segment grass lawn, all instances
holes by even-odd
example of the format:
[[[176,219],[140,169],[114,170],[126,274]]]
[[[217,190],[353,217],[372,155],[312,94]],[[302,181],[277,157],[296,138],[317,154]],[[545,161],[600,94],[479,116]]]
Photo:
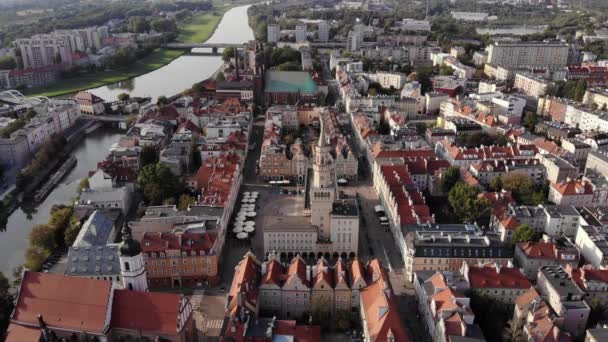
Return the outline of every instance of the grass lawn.
[[[219,23],[225,12],[231,8],[230,6],[224,6],[226,7],[219,8],[213,12],[200,14],[192,18],[190,22],[184,25],[180,26],[180,33],[175,41],[185,43],[201,43],[207,40],[212,34]],[[215,12],[218,15],[214,15]]]
[[[40,96],[53,97],[77,92],[81,90],[98,87],[132,78],[149,72],[159,68],[169,63],[176,58],[182,55],[185,51],[169,50],[159,49],[154,51],[142,59],[125,68],[116,70],[106,71],[96,73],[62,80],[50,86],[40,88],[24,89],[23,93],[29,96]],[[224,14],[231,7],[228,6],[217,9],[215,12],[219,15],[214,15],[213,12],[200,14],[192,18],[188,23],[179,27],[180,32],[176,41],[186,43],[199,42],[203,42],[211,36]]]

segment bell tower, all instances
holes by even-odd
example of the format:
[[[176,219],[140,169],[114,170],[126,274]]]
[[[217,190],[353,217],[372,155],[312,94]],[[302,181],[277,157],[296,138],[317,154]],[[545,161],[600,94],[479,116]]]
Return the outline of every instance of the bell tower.
[[[330,221],[330,214],[332,209],[332,205],[336,197],[336,187],[335,172],[333,158],[330,152],[332,147],[329,142],[329,138],[326,134],[323,114],[320,115],[320,133],[319,140],[314,149],[313,159],[313,176],[310,193],[311,209],[311,224],[318,227],[319,238],[326,240],[330,239],[331,232]]]
[[[122,242],[119,248],[119,255],[122,281],[124,289],[139,291],[148,291],[148,287],[144,261],[140,243],[132,238],[131,230],[126,221],[122,230]]]

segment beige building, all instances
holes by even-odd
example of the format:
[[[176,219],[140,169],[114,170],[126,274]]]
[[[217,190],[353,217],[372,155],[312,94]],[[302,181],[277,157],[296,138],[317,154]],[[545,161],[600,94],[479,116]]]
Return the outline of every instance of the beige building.
[[[508,67],[529,67],[555,69],[564,68],[567,64],[569,48],[567,44],[560,42],[547,41],[545,42],[496,42],[489,46],[487,63],[491,64],[502,65]]]
[[[550,82],[543,78],[529,73],[516,73],[514,83],[514,87],[525,94],[538,98],[545,95],[550,84]]]
[[[579,173],[579,169],[567,161],[559,157],[552,154],[540,154],[540,153],[535,156],[541,163],[545,168],[546,176],[546,180],[551,182],[556,183],[570,179],[576,179]]]

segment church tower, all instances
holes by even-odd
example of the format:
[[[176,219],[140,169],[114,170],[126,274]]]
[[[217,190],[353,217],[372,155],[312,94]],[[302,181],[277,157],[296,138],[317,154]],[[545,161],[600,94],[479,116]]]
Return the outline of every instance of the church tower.
[[[330,152],[332,148],[329,142],[329,138],[326,134],[324,127],[324,118],[322,113],[320,119],[320,133],[319,140],[314,149],[313,162],[313,176],[310,193],[311,209],[311,224],[318,227],[319,238],[325,240],[329,240],[331,235],[330,218],[333,203],[336,197],[336,184],[333,158]]]
[[[119,248],[119,255],[123,288],[138,291],[148,291],[148,287],[145,268],[142,251],[139,242],[133,239],[131,234],[131,230],[126,221],[122,230],[122,238],[123,240]]]

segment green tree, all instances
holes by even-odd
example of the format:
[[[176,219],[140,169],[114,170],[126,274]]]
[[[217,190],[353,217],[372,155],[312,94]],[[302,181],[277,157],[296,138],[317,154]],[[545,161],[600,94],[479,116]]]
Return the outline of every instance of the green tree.
[[[503,338],[502,340],[506,342],[526,342],[526,340],[523,334],[523,327],[517,325],[513,320],[509,320],[505,326],[505,327],[503,331]]]
[[[587,85],[586,80],[582,79],[577,84],[574,93],[574,99],[579,102],[581,102],[583,100],[585,93],[587,89]]]
[[[145,165],[139,173],[137,181],[143,191],[145,201],[150,205],[158,205],[162,203],[164,199],[171,198],[177,199],[183,188],[183,185],[178,177],[173,174],[168,167],[161,163]]]
[[[64,236],[64,244],[67,246],[71,246],[80,232],[81,224],[77,217],[75,213],[72,213],[70,220],[69,225],[65,231]]]
[[[482,197],[478,197],[479,191],[477,188],[467,185],[463,182],[460,181],[455,184],[449,192],[448,197],[448,201],[454,214],[459,218],[461,222],[465,222],[472,223],[476,221],[483,215],[484,215],[489,206],[488,201]]]
[[[118,101],[124,102],[122,101],[128,101],[130,99],[130,95],[126,93],[120,93],[117,97]]]
[[[331,304],[331,300],[327,296],[323,295],[313,297],[311,301],[311,313],[313,320],[313,324],[320,325],[323,330],[327,330],[332,324]]]
[[[224,82],[226,79],[224,73],[220,71],[221,72],[218,72],[215,78],[215,81],[219,83],[220,82]]]
[[[146,32],[150,30],[150,24],[147,19],[141,16],[134,16],[129,18],[128,24],[128,28],[129,32],[138,33],[142,33]]]
[[[490,181],[489,186],[491,190],[497,192],[502,190],[503,189],[503,185],[502,178],[499,176],[494,178]]]
[[[182,194],[179,198],[178,205],[178,210],[184,211],[188,209],[188,207],[196,202],[196,199],[193,197],[186,194]]]
[[[421,85],[421,89],[424,93],[428,92],[432,90],[432,86],[431,77],[433,74],[433,68],[429,66],[419,66],[415,69],[416,75],[416,79]]]
[[[69,226],[73,211],[73,207],[65,207],[61,208],[58,208],[52,211],[50,219],[48,223],[50,226],[54,228],[55,234],[55,244],[58,246],[63,246],[65,241],[65,232]]]
[[[524,127],[533,132],[535,129],[535,127],[539,120],[537,114],[532,112],[527,112],[524,114],[523,123]]]
[[[335,325],[338,331],[342,332],[346,332],[351,330],[352,322],[352,316],[350,311],[346,310],[338,310],[335,315]]]
[[[17,64],[14,58],[10,56],[5,56],[0,58],[0,70],[12,70],[17,68]]]
[[[499,301],[484,293],[473,290],[465,294],[470,298],[471,309],[475,312],[475,322],[479,325],[482,330],[483,334],[487,341],[501,341],[502,336],[506,323],[512,316],[513,309],[508,305]]]
[[[89,179],[85,177],[79,182],[79,186],[78,190],[79,194],[82,190],[86,190],[90,188]]]
[[[535,232],[530,226],[526,224],[521,224],[515,231],[513,236],[513,240],[515,243],[526,242],[530,242],[535,240],[535,236],[536,236]]]
[[[504,190],[511,191],[514,198],[518,203],[523,204],[527,204],[532,202],[532,196],[534,192],[535,188],[535,184],[533,179],[525,173],[521,172],[511,172],[503,176],[502,181]]]
[[[167,105],[169,102],[168,98],[165,96],[159,96],[157,99],[157,104],[160,105]]]
[[[441,178],[441,188],[444,193],[448,193],[452,188],[455,184],[461,180],[460,168],[456,166],[450,166],[442,173]]]
[[[29,270],[35,272],[39,271],[43,264],[46,259],[51,253],[40,248],[34,246],[30,246],[25,252],[25,267]]]
[[[9,280],[0,271],[0,336],[4,336],[9,323],[10,316],[14,306],[13,304],[14,298],[9,292],[10,286]]]
[[[158,32],[164,33],[169,32],[176,32],[177,30],[177,26],[174,20],[170,19],[162,18],[156,18],[150,22],[150,27],[154,30]]]
[[[234,57],[236,49],[233,47],[228,47],[224,49],[222,53],[222,57],[223,61],[227,62],[229,61]]]
[[[55,227],[47,224],[40,224],[33,227],[29,234],[30,245],[38,248],[49,253],[51,253],[57,246],[55,235]]]
[[[439,70],[440,75],[445,76],[449,76],[454,74],[454,69],[451,67],[447,65],[441,65],[440,68],[440,72]]]
[[[608,308],[604,305],[602,303],[598,298],[592,298],[589,304],[590,309],[591,309],[587,323],[587,329],[593,328],[599,323],[604,323],[608,322]]]

